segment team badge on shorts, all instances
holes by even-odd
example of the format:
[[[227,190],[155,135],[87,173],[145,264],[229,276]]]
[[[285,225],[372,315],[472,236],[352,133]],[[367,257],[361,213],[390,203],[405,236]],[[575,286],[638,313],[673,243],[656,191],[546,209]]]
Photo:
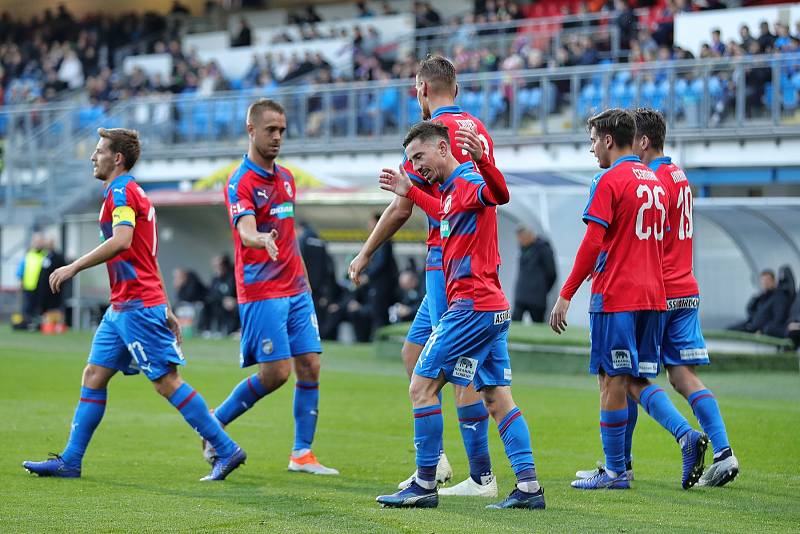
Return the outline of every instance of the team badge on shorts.
[[[625,368],[632,368],[632,362],[631,358],[630,351],[626,350],[611,350],[612,361],[612,365],[614,369]]]
[[[273,352],[273,343],[271,339],[267,338],[262,340],[262,350],[264,354],[269,355]]]
[[[456,377],[471,381],[474,377],[477,370],[478,360],[476,359],[465,357],[460,357],[456,362],[452,375]]]

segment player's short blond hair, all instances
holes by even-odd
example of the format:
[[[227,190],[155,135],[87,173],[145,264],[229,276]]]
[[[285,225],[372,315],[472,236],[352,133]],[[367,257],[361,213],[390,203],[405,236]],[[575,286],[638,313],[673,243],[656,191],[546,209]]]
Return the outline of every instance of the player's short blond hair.
[[[280,103],[274,100],[266,98],[261,98],[252,103],[249,107],[247,113],[247,123],[252,124],[255,117],[259,116],[265,110],[270,110],[285,116],[285,109]]]
[[[138,131],[130,129],[120,128],[113,128],[109,129],[103,128],[98,128],[97,132],[100,137],[109,140],[109,148],[112,154],[119,153],[123,155],[125,171],[133,168],[140,156],[141,152],[141,146]]]
[[[426,81],[436,93],[449,92],[454,91],[456,84],[456,70],[454,64],[448,59],[440,55],[430,55],[420,62],[417,74],[420,80]]]

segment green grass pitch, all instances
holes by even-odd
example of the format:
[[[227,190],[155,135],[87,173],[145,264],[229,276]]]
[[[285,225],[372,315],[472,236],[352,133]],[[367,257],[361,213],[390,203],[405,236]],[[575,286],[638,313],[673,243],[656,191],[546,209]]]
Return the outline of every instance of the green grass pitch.
[[[568,487],[575,469],[592,467],[601,456],[596,383],[592,376],[514,374],[514,395],[531,427],[538,474],[546,492],[547,511],[484,511],[485,499],[441,497],[438,510],[379,509],[374,496],[391,490],[415,468],[406,380],[399,361],[376,359],[371,346],[327,345],[323,360],[320,415],[314,450],[323,462],[341,470],[340,477],[328,478],[286,472],[293,431],[291,386],[266,398],[228,429],[248,452],[248,463],[222,483],[198,483],[208,468],[201,458],[199,440],[167,401],[157,395],[144,377],[115,377],[110,386],[107,411],[84,460],[82,480],[41,479],[26,473],[19,463],[62,451],[78,393],[80,375],[90,343],[89,334],[72,334],[50,338],[0,331],[0,532],[48,531],[169,532],[235,531],[244,532],[530,532],[625,531],[783,532],[800,530],[800,378],[796,373],[704,374],[706,383],[717,395],[742,472],[729,487],[680,490],[680,455],[677,443],[641,411],[634,446],[636,479],[631,491],[579,492]],[[236,342],[192,340],[184,347],[188,362],[181,374],[215,407],[247,372],[238,368]],[[459,481],[468,475],[449,387],[445,392],[445,447]],[[493,423],[489,441],[502,495],[511,490],[514,481]],[[696,424],[685,401],[673,394],[677,407]]]

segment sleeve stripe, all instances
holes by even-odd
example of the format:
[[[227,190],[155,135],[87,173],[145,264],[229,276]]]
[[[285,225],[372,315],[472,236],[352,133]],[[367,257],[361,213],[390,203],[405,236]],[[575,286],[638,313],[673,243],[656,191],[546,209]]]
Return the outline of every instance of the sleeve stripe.
[[[600,224],[606,228],[610,227],[609,226],[609,223],[600,218],[590,215],[586,214],[583,216],[583,220],[587,225],[589,221],[597,222],[596,223]]]

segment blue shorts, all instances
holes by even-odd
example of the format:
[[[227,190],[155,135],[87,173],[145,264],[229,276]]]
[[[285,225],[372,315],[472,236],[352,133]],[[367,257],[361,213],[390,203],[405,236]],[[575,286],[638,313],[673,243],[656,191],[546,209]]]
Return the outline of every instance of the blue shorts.
[[[240,347],[240,367],[246,367],[259,363],[281,360],[307,353],[322,353],[320,340],[318,322],[310,292],[305,292],[294,296],[268,299],[246,303],[239,306],[242,327]]]
[[[447,310],[447,301],[444,274],[443,270],[426,270],[426,293],[409,330],[406,340],[419,345],[425,345],[433,330],[437,327],[442,316]]]
[[[107,309],[94,335],[88,363],[120,371],[127,375],[137,374],[141,371],[152,381],[157,380],[172,370],[175,365],[184,365],[185,361],[180,348],[174,335],[167,325],[165,305],[122,311],[115,311],[111,306]]]
[[[415,367],[414,373],[427,378],[436,379],[442,372],[448,382],[466,387],[472,381],[477,391],[486,386],[507,386],[511,384],[511,368],[507,345],[508,331],[511,317],[509,311],[493,312],[462,310],[448,310],[442,317],[438,325],[427,342]]]
[[[682,365],[706,365],[710,363],[705,341],[700,327],[699,310],[699,294],[689,297],[668,299],[664,335],[662,345],[661,365],[677,366]]]
[[[636,377],[656,377],[659,371],[660,347],[663,336],[665,314],[660,311],[636,311],[632,312],[601,313],[597,312],[590,313],[590,325],[591,351],[589,372],[598,375],[601,369],[609,376],[626,374]]]

